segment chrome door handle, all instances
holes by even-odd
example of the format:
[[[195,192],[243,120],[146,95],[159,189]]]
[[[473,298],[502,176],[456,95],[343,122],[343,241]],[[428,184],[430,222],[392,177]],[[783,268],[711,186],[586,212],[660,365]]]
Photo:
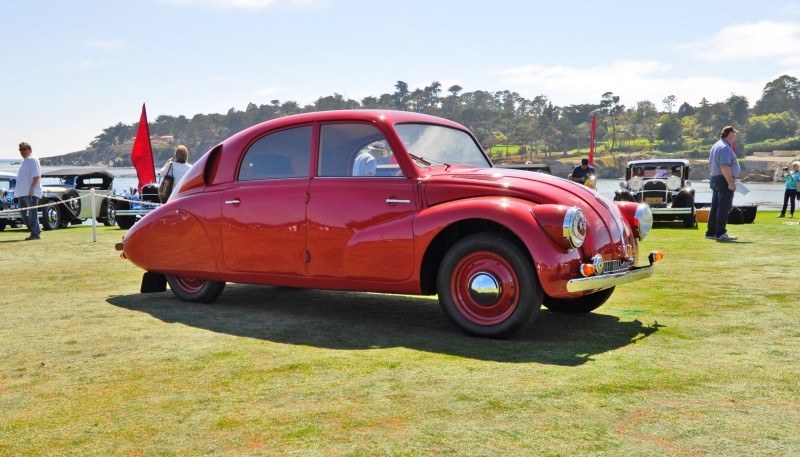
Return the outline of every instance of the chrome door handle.
[[[386,203],[391,205],[396,204],[402,203],[407,204],[411,202],[410,200],[406,199],[401,199],[387,198],[386,201]]]
[[[236,205],[240,204],[240,199],[236,198],[237,199],[223,201],[227,205]]]

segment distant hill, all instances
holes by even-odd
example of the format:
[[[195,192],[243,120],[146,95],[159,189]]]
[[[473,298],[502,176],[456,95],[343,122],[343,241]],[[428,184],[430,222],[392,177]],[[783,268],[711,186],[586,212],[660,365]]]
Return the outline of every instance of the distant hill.
[[[125,144],[102,148],[92,148],[74,152],[59,156],[40,158],[41,164],[47,166],[92,166],[115,167],[133,167],[130,158],[132,144]],[[176,145],[162,144],[152,144],[155,165],[156,163],[157,168],[173,155]],[[198,153],[193,155],[196,160],[202,153]]]

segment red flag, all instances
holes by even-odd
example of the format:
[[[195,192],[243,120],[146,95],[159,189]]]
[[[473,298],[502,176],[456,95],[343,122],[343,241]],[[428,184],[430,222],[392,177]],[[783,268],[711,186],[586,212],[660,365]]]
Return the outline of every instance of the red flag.
[[[590,167],[594,165],[594,156],[595,142],[596,134],[595,136],[596,128],[596,113],[592,119],[591,125],[590,138],[590,148],[588,158]]]
[[[141,116],[136,136],[134,142],[131,154],[131,161],[137,173],[138,179],[138,188],[140,193],[143,186],[152,183],[156,183],[155,171],[148,124],[146,114],[145,105],[143,104]]]

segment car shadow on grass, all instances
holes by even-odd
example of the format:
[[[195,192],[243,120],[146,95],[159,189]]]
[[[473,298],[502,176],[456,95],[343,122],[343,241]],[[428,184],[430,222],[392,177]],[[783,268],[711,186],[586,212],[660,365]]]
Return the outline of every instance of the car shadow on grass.
[[[592,360],[592,356],[630,345],[658,331],[659,324],[647,325],[638,320],[625,320],[606,314],[566,314],[552,313],[543,308],[534,324],[509,340],[494,340],[467,336],[458,330],[443,314],[435,297],[425,297],[315,290],[229,284],[218,300],[211,304],[182,303],[170,293],[128,295],[111,297],[106,301],[115,306],[148,314],[164,322],[178,323],[215,332],[282,343],[333,349],[357,350],[392,347],[400,347],[484,360],[514,363],[538,363],[569,366],[577,366]]]

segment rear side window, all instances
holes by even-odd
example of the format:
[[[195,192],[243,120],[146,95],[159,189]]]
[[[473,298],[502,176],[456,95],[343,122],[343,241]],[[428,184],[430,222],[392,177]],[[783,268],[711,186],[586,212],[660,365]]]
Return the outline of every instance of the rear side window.
[[[264,136],[251,145],[246,153],[240,166],[238,178],[239,181],[247,181],[273,179],[308,177],[312,130],[311,125],[284,130]]]

